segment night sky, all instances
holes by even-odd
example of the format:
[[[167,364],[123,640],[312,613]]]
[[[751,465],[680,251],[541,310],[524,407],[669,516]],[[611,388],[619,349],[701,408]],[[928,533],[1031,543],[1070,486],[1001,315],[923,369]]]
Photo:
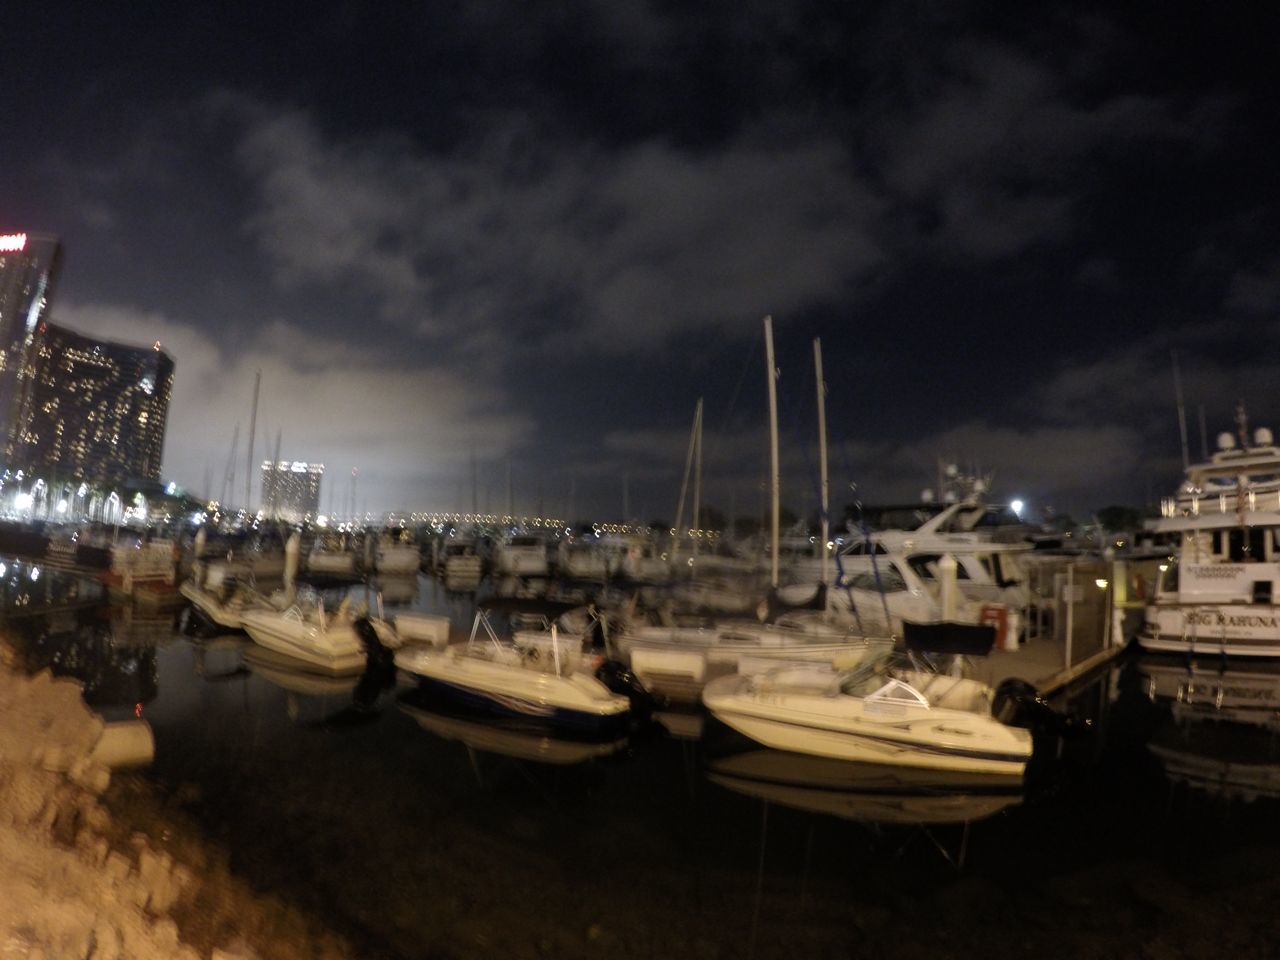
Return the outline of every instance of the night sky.
[[[263,371],[257,453],[326,462],[333,482],[321,505],[343,504],[355,465],[364,509],[505,508],[508,462],[516,509],[577,515],[620,520],[625,486],[635,518],[674,520],[695,401],[705,397],[705,502],[755,513],[768,466],[763,316],[773,315],[778,355],[784,502],[799,513],[813,508],[817,461],[812,339],[821,337],[826,369],[833,501],[910,502],[934,484],[939,457],[994,475],[994,493],[1082,516],[1111,503],[1139,506],[1173,490],[1181,464],[1171,356],[1178,353],[1193,457],[1201,453],[1200,407],[1211,443],[1243,398],[1253,424],[1280,427],[1280,209],[1277,9],[1271,4],[654,3],[466,3],[18,4],[6,7],[1,44],[0,230],[57,233],[67,248],[53,319],[88,334],[146,345],[159,338],[177,363],[164,474],[198,494],[220,494],[238,422],[237,487],[242,490],[254,370]]]

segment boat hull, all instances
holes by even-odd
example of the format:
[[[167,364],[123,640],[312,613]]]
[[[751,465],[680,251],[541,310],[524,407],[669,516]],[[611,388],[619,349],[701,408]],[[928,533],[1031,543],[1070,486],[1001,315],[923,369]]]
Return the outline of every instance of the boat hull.
[[[1271,604],[1210,604],[1158,603],[1148,607],[1143,628],[1137,637],[1138,644],[1148,651],[1226,656],[1280,658],[1280,609]]]
[[[414,676],[424,693],[470,712],[534,723],[578,736],[605,737],[624,732],[629,723],[630,704],[627,698],[610,693],[597,679],[579,675],[561,676],[511,663],[493,662],[467,656],[456,651],[412,650],[396,656],[397,667]]]
[[[823,693],[755,693],[747,678],[726,678],[708,685],[702,699],[715,718],[766,747],[834,759],[939,770],[1021,776],[1033,749],[1029,732],[1007,726],[992,718],[957,710],[867,707],[858,698],[827,695]]]
[[[323,630],[315,625],[285,620],[275,613],[266,615],[249,613],[245,615],[242,626],[252,640],[267,649],[282,654],[310,667],[333,674],[359,673],[366,667],[367,656],[354,630],[348,626],[334,626]]]

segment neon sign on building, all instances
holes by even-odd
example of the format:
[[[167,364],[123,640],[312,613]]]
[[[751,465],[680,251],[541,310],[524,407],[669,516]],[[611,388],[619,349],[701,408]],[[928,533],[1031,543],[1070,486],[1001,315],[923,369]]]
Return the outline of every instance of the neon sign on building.
[[[18,252],[24,250],[27,242],[27,235],[24,233],[14,234],[0,235],[0,253],[9,252]]]

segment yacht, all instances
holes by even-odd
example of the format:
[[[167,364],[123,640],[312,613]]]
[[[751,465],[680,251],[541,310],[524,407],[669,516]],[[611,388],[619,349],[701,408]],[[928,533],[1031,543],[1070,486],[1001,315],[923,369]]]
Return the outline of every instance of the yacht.
[[[546,577],[549,572],[546,541],[539,537],[526,535],[514,535],[497,546],[495,564],[498,573],[510,576]]]
[[[785,620],[769,625],[749,621],[708,627],[626,625],[609,641],[612,648],[650,694],[661,701],[697,704],[708,681],[727,675],[773,669],[789,662],[806,662],[844,669],[892,649],[893,639],[862,637],[834,625]]]
[[[344,537],[327,536],[317,539],[308,556],[307,568],[310,573],[331,576],[355,576],[357,560],[356,552]]]
[[[1164,563],[1137,642],[1145,650],[1228,656],[1280,657],[1280,452],[1269,429],[1261,428],[1250,437],[1243,407],[1237,409],[1237,432],[1220,434],[1217,451],[1207,462],[1190,465],[1177,494],[1162,501],[1160,519],[1148,522],[1148,529],[1158,534],[1174,534],[1180,539],[1176,558]]]
[[[467,536],[451,537],[440,543],[437,549],[436,572],[443,575],[447,580],[464,581],[479,581],[483,573],[483,562],[475,538]]]
[[[562,540],[559,546],[558,557],[558,568],[563,577],[576,580],[605,581],[609,575],[608,558],[603,550],[595,543],[589,540],[578,540],[574,541]]]
[[[894,652],[866,661],[848,672],[817,665],[791,666],[758,674],[725,676],[706,685],[702,701],[715,718],[766,747],[834,759],[989,774],[1021,774],[1033,750],[1029,731],[1005,725],[992,714],[993,691],[986,685],[953,672],[933,671],[911,653]]]
[[[457,706],[498,716],[536,722],[573,735],[614,736],[629,726],[630,698],[611,691],[594,673],[597,663],[584,650],[585,636],[574,627],[566,631],[559,628],[580,605],[541,600],[497,598],[479,602],[470,635],[466,643],[444,646],[416,646],[396,652],[395,666],[416,678],[421,689]],[[510,637],[500,637],[494,621],[505,617],[514,628]]]
[[[421,554],[418,546],[411,541],[395,537],[383,537],[378,540],[374,548],[373,559],[374,569],[381,574],[397,574],[416,573],[421,565]]]

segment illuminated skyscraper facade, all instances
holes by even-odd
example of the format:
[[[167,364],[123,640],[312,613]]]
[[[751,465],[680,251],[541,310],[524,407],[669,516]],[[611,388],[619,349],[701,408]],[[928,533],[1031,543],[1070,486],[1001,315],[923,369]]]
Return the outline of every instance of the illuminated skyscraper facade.
[[[261,482],[263,509],[267,516],[295,523],[315,520],[319,512],[320,491],[324,468],[324,464],[282,460],[277,462],[263,461],[261,465]]]
[[[32,382],[33,371],[28,354],[39,324],[46,320],[62,263],[62,247],[56,237],[22,233],[0,234],[0,442],[6,466],[14,462],[16,433]]]
[[[26,361],[29,373],[10,442],[10,465],[31,473],[112,485],[131,480],[159,481],[167,417],[174,374],[174,361],[155,344],[149,349],[94,339],[51,323],[41,322],[35,328]]]

